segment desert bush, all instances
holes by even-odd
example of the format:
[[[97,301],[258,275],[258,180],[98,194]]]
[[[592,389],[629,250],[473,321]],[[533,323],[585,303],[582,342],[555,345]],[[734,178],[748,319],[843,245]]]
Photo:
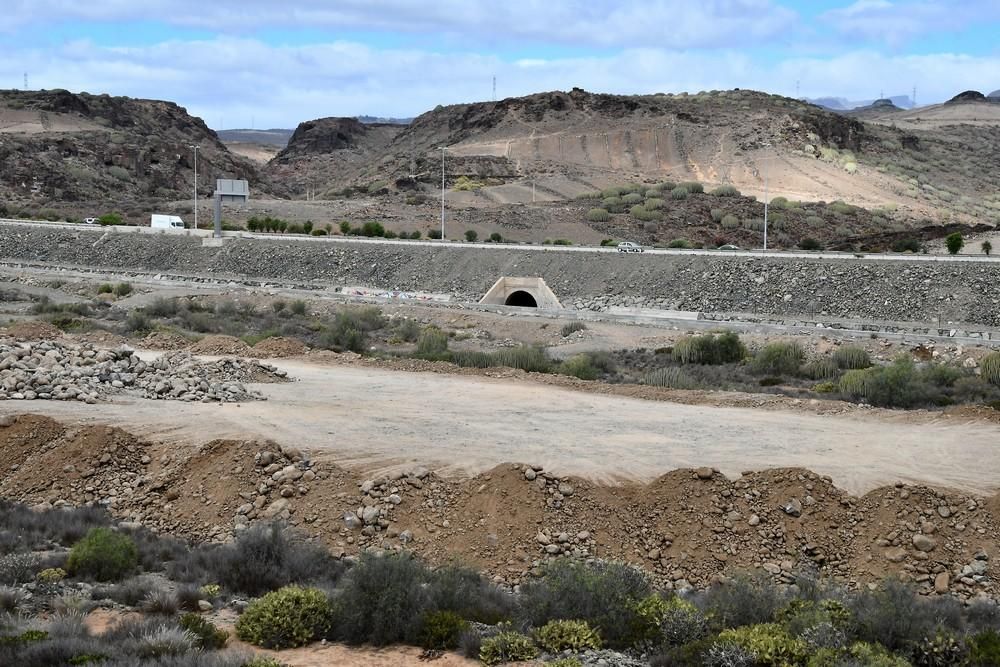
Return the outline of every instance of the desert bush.
[[[32,553],[14,553],[0,557],[0,584],[10,585],[28,582],[33,580],[35,576],[35,569],[37,565],[37,559]]]
[[[699,388],[699,382],[690,376],[681,369],[676,367],[665,367],[647,373],[643,378],[642,383],[649,386],[672,389],[691,390]]]
[[[205,650],[217,650],[223,648],[228,640],[228,634],[200,615],[195,613],[186,613],[179,620],[179,625],[185,630],[194,636],[196,647]]]
[[[560,658],[546,663],[546,667],[584,667],[582,662],[578,658],[572,657],[568,657],[564,658]]]
[[[448,349],[448,335],[435,327],[428,327],[423,331],[418,340],[416,351],[416,356],[427,358],[437,358],[447,353]]]
[[[731,214],[727,214],[722,217],[721,224],[724,229],[737,229],[740,225],[740,221],[736,216]]]
[[[710,209],[710,216],[713,222],[720,224],[725,215],[725,211],[721,209]]]
[[[996,630],[985,630],[966,638],[969,649],[969,654],[968,658],[970,667],[984,667],[1000,665],[1000,633]]]
[[[650,197],[646,199],[644,204],[645,208],[650,211],[658,211],[662,209],[666,206],[665,200],[659,197]]]
[[[309,233],[313,236],[326,236],[329,234],[328,230],[324,229],[314,229]]]
[[[119,297],[123,297],[128,295],[134,290],[131,284],[127,282],[120,282],[114,286],[114,294]]]
[[[118,180],[125,181],[129,181],[131,177],[127,170],[119,166],[112,166],[108,168],[108,173],[113,177]]]
[[[482,351],[474,350],[458,350],[449,352],[449,360],[456,365],[463,368],[481,368],[479,369],[492,368],[498,364],[491,354]]]
[[[981,358],[980,365],[981,377],[992,385],[1000,387],[1000,352],[993,352]]]
[[[795,342],[779,342],[766,345],[762,350],[758,351],[751,362],[750,367],[752,372],[759,375],[792,375],[797,374],[801,365],[805,359],[805,355],[800,345]]]
[[[802,640],[792,637],[779,624],[759,624],[722,631],[719,636],[719,642],[736,644],[756,655],[757,663],[763,667],[780,667],[803,664],[809,656],[808,646]]]
[[[337,619],[332,637],[351,643],[368,643],[379,646],[395,643],[418,643],[420,628],[414,619],[419,619],[429,604],[429,592],[426,585],[430,577],[428,570],[410,554],[405,552],[380,555],[365,552],[344,579],[343,586],[334,601]]]
[[[294,315],[301,316],[305,315],[307,310],[307,306],[306,302],[300,299],[296,299],[290,304],[289,309]],[[378,316],[371,315],[364,316],[368,318],[372,321],[373,325],[377,322],[380,322],[380,312]],[[381,324],[380,324],[374,328],[380,328]]]
[[[364,223],[361,228],[362,230],[362,234],[366,237],[384,237],[385,233],[385,228],[380,222],[370,221]]]
[[[585,650],[595,650],[601,648],[601,640],[599,634],[584,621],[568,620],[553,620],[534,631],[535,641],[542,649],[551,654],[559,653],[564,651],[581,652]]]
[[[425,648],[430,649],[451,650],[457,648],[462,633],[469,629],[469,622],[453,611],[436,611],[426,613],[422,618],[421,645]]]
[[[822,250],[823,246],[818,240],[812,237],[805,237],[798,244],[800,249],[807,251],[817,251]]]
[[[23,595],[20,589],[7,586],[0,586],[0,613],[10,613],[15,612],[20,604],[23,600]]]
[[[528,372],[548,372],[551,368],[551,362],[542,348],[522,345],[518,347],[504,348],[496,351],[493,356],[496,365],[522,370]]]
[[[442,233],[440,229],[434,228],[427,232],[427,238],[434,240],[440,240],[442,237]]]
[[[956,625],[960,620],[955,618],[954,613],[943,613],[944,609],[920,598],[909,586],[898,580],[889,577],[874,591],[862,590],[847,601],[852,615],[852,634],[862,641],[874,644],[881,644],[891,651],[905,650],[924,637],[933,636],[939,626],[947,627]]]
[[[478,231],[470,229],[466,231],[464,235],[467,242],[474,242],[478,240]]]
[[[741,574],[724,582],[714,585],[703,594],[699,601],[699,605],[705,612],[714,628],[722,629],[768,623],[773,621],[777,613],[787,602],[786,595],[765,576]]]
[[[267,524],[259,523],[240,533],[235,542],[225,545],[203,547],[192,554],[193,559],[202,554],[206,561],[206,570],[210,581],[217,582],[231,591],[252,595],[259,595],[294,583],[307,584],[333,583],[339,576],[344,567],[319,544],[306,541],[275,523]]]
[[[585,323],[579,321],[575,321],[566,324],[562,327],[560,333],[564,338],[569,336],[576,332],[588,329]]]
[[[924,637],[912,650],[912,664],[916,667],[953,667],[967,665],[968,649],[960,639],[950,632],[940,630],[932,636]]]
[[[621,198],[622,202],[625,206],[632,206],[643,203],[644,198],[641,194],[633,192],[626,194]]]
[[[142,602],[142,611],[148,614],[156,614],[170,616],[176,614],[179,608],[179,602],[177,596],[172,592],[165,589],[159,588],[148,592]]]
[[[121,215],[117,213],[110,213],[99,216],[98,220],[98,224],[105,226],[121,225],[123,221]]]
[[[596,380],[599,375],[598,369],[593,366],[590,356],[586,353],[575,355],[568,359],[557,365],[555,369],[558,374],[570,376],[583,380]]]
[[[955,232],[948,235],[945,240],[945,244],[947,249],[950,254],[955,255],[959,253],[965,244],[964,238],[960,232]]]
[[[682,238],[677,238],[679,239],[674,239],[669,242],[668,247],[678,249],[689,249],[693,247],[691,242],[689,240]]]
[[[605,222],[609,221],[611,216],[609,211],[603,208],[591,208],[587,214],[587,220],[591,222]]]
[[[97,289],[98,294],[109,294],[113,293],[114,289],[112,285],[107,283],[99,285],[98,290]]]
[[[907,408],[925,405],[939,405],[950,401],[944,390],[954,385],[963,374],[961,369],[935,364],[920,370],[909,357],[900,356],[889,365],[847,372],[840,378],[839,391],[850,400],[862,400],[874,406]]]
[[[819,359],[814,360],[804,365],[801,370],[802,375],[807,378],[814,380],[825,380],[837,377],[840,369],[832,359],[824,357]]]
[[[399,321],[394,328],[394,334],[401,340],[408,342],[415,342],[420,338],[422,331],[419,323],[412,319],[405,319]]]
[[[72,547],[66,566],[66,570],[77,576],[92,577],[99,581],[108,581],[120,579],[136,567],[138,560],[138,551],[133,540],[127,536],[107,528],[93,528],[78,542]]]
[[[331,326],[320,338],[321,346],[336,350],[348,350],[360,353],[365,349],[368,333],[382,328],[386,325],[386,321],[377,307],[362,307],[343,310],[337,313]]]
[[[262,647],[276,649],[290,648],[304,645],[325,635],[333,624],[333,610],[325,594],[318,589],[287,586],[253,601],[237,621],[235,628],[237,636],[242,640]]]
[[[981,244],[981,249],[984,254],[988,256],[991,254],[993,248],[991,242],[987,241],[983,241]]]
[[[629,212],[632,218],[639,221],[648,222],[659,220],[660,216],[658,212],[649,210],[641,205],[635,205],[630,208]]]
[[[671,192],[671,198],[678,201],[687,199],[690,193],[688,189],[682,186],[674,188]]]
[[[497,665],[509,662],[515,662],[531,660],[537,656],[538,652],[531,639],[525,635],[510,630],[482,640],[479,658],[485,665]]]
[[[522,588],[522,608],[525,619],[538,628],[550,620],[570,618],[585,621],[598,632],[611,648],[629,647],[638,640],[636,627],[642,627],[636,605],[651,594],[651,586],[643,573],[627,564],[599,561],[589,565],[560,559],[545,565],[542,578],[526,583]]]
[[[901,239],[894,242],[891,248],[893,252],[911,252],[916,253],[920,252],[922,247],[919,240],[912,238],[908,238],[906,239]]]
[[[489,238],[490,242],[499,243],[503,242],[503,236],[498,232],[494,232],[490,234]]]
[[[140,576],[131,578],[113,585],[97,586],[92,589],[90,597],[94,600],[112,600],[126,606],[133,607],[139,605],[139,603],[156,590],[157,586],[153,580],[146,576]]]
[[[699,194],[704,192],[704,187],[702,183],[698,182],[690,181],[692,182],[683,182],[678,185],[685,189],[690,193],[699,193]]]
[[[840,347],[832,354],[832,361],[836,364],[838,368],[846,370],[852,370],[869,368],[872,364],[870,356],[867,351],[862,348],[854,346]]]
[[[688,336],[678,341],[673,348],[672,357],[678,363],[716,365],[741,361],[746,356],[746,349],[738,335],[732,332],[727,332],[717,335],[710,334],[704,335]]]
[[[611,196],[602,200],[602,208],[610,213],[622,213],[625,209],[625,205],[623,199],[617,196]]]
[[[731,185],[723,185],[712,190],[710,194],[717,197],[739,197],[741,193],[738,189]]]

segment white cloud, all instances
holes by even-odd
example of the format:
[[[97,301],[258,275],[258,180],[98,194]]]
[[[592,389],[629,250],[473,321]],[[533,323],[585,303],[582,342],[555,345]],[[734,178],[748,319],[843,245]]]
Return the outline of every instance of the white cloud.
[[[296,0],[290,3],[271,0],[218,0],[211,2],[188,0],[89,0],[4,0],[4,10],[0,16],[0,31],[26,26],[79,21],[105,22],[150,21],[168,25],[203,28],[215,32],[241,35],[257,29],[290,27],[323,30],[357,30],[408,34],[420,39],[439,34],[464,44],[503,44],[518,41],[566,44],[588,47],[660,46],[674,48],[729,46],[768,36],[780,35],[797,21],[797,14],[773,0],[703,0],[695,4],[687,0],[511,0],[499,3],[464,0],[379,0]]]
[[[736,51],[683,52],[654,48],[627,49],[611,55],[512,62],[474,52],[441,54],[426,50],[380,49],[345,41],[301,47],[275,47],[250,38],[221,37],[203,41],[169,41],[147,47],[107,47],[88,42],[72,42],[56,49],[0,50],[0,82],[18,82],[25,68],[31,73],[31,86],[164,99],[178,102],[213,126],[238,127],[247,125],[289,127],[307,119],[335,115],[415,115],[439,105],[490,99],[493,73],[501,98],[577,86],[593,91],[623,94],[752,88],[792,95],[799,79],[803,96],[837,95],[855,99],[874,98],[883,88],[887,94],[905,93],[916,83],[922,100],[944,100],[965,89],[993,90],[999,86],[1000,56],[978,57],[955,54],[892,56],[860,50],[831,58],[791,58],[773,64]]]
[[[828,23],[843,35],[897,46],[922,35],[960,30],[973,24],[1000,20],[1000,2],[994,0],[887,0],[858,0],[849,6],[825,12],[819,20]]]

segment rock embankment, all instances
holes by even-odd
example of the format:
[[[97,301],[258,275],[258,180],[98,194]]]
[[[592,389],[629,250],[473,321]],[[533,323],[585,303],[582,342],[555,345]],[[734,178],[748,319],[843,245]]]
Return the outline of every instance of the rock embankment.
[[[639,255],[517,250],[500,246],[488,249],[470,248],[457,244],[439,246],[317,241],[234,240],[220,248],[203,248],[197,237],[116,233],[109,230],[48,229],[43,227],[10,227],[0,237],[0,258],[131,271],[157,272],[237,280],[332,286],[365,286],[390,291],[419,291],[447,293],[464,300],[478,300],[500,276],[542,276],[567,308],[601,310],[613,307],[641,307],[693,311],[921,322],[934,321],[1000,326],[1000,262],[891,262],[854,259],[723,257],[692,255]]]

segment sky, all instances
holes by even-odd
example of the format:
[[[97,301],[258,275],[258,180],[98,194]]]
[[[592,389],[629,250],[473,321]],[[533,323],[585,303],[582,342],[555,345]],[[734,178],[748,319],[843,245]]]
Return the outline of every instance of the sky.
[[[415,116],[439,105],[491,100],[495,76],[497,98],[578,87],[595,92],[636,94],[746,88],[802,97],[836,96],[854,100],[910,94],[915,85],[918,103],[941,102],[969,88],[987,93],[1000,88],[1000,0],[488,0],[239,0],[0,0],[0,88],[30,87],[170,100],[182,105],[215,129],[293,127],[302,121],[328,116]]]

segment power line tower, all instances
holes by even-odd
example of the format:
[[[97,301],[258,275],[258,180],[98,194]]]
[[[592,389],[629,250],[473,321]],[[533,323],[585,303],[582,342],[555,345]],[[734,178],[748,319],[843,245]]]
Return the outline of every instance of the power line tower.
[[[916,108],[917,106],[917,88],[915,84],[913,87],[911,101],[912,107],[910,108]]]
[[[495,103],[496,100],[496,78],[495,74],[492,78],[492,98]]]
[[[23,88],[26,92],[28,89],[28,73],[24,71],[23,84]]]

